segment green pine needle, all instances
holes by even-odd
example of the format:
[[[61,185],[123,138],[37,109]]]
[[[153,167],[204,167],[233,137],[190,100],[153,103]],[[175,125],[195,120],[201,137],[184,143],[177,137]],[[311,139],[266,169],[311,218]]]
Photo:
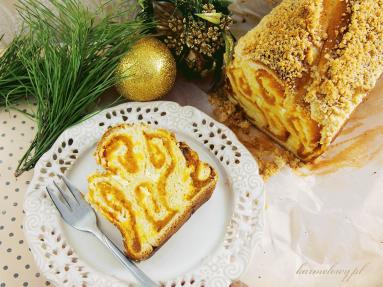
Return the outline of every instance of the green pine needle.
[[[18,58],[18,51],[23,50],[27,43],[22,40],[22,37],[18,36],[10,43],[9,47],[0,57],[0,106],[11,106],[19,100],[26,98],[27,92],[29,88],[29,82],[25,68],[22,64]],[[0,37],[0,41],[3,39]]]
[[[16,171],[16,175],[33,168],[40,157],[50,148],[61,133],[69,127],[83,120],[88,110],[104,92],[119,80],[115,73],[115,69],[119,61],[137,39],[141,38],[153,25],[136,19],[122,23],[117,20],[133,12],[117,6],[113,13],[106,13],[105,5],[101,6],[96,12],[91,12],[78,0],[50,0],[49,8],[37,0],[25,0],[19,2],[18,7],[19,13],[25,22],[28,32],[24,40],[29,42],[18,54],[19,60],[26,69],[30,84],[30,91],[37,101],[37,110],[35,114],[37,125],[37,133],[31,145],[19,163]]]

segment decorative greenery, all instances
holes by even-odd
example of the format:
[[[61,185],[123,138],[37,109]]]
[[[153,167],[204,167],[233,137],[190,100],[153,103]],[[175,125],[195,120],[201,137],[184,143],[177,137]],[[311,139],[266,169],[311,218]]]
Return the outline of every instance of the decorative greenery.
[[[215,0],[163,0],[159,1],[147,0],[141,0],[141,6],[145,9],[143,14],[147,17],[151,17],[157,21],[157,34],[167,45],[172,51],[178,61],[178,65],[187,75],[194,76],[205,76],[211,72],[215,72],[217,77],[221,76],[222,68],[225,64],[224,59],[228,60],[234,44],[234,40],[229,30],[232,20],[228,9],[229,1]]]
[[[38,0],[24,0],[18,2],[18,11],[24,21],[25,29],[12,43],[0,60],[0,75],[1,104],[18,99],[27,93],[34,97],[37,107],[34,117],[37,123],[37,133],[30,147],[20,161],[16,171],[16,175],[33,168],[38,160],[53,144],[59,135],[69,127],[83,120],[90,108],[103,93],[121,79],[114,73],[119,60],[126,53],[133,43],[147,33],[154,26],[142,20],[126,21],[122,23],[118,20],[132,15],[133,11],[122,4],[108,14],[106,4],[101,5],[97,11],[92,12],[83,5],[80,0],[50,0],[48,7]]]
[[[20,99],[26,98],[28,88],[30,82],[27,76],[26,70],[18,58],[18,51],[23,50],[27,43],[23,41],[20,36],[14,39],[7,50],[5,50],[3,55],[0,54],[0,106],[10,106]],[[0,37],[0,41],[3,39]]]

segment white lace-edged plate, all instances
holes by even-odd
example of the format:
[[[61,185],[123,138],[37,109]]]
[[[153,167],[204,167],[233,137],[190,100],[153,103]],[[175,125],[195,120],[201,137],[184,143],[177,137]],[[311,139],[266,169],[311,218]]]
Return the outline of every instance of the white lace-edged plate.
[[[188,286],[198,287],[209,286],[229,286],[232,280],[237,279],[245,270],[254,247],[261,239],[263,228],[263,217],[264,203],[263,182],[258,173],[258,166],[252,155],[238,140],[232,131],[195,108],[188,106],[182,107],[176,103],[162,101],[147,103],[127,103],[108,109],[65,131],[57,140],[50,150],[40,159],[35,168],[34,175],[25,197],[24,209],[26,214],[24,228],[28,243],[39,268],[48,279],[57,286],[94,287],[110,287],[135,286],[134,281],[121,279],[121,276],[108,274],[92,266],[77,253],[68,238],[68,230],[44,189],[59,173],[70,174],[83,155],[91,156],[90,149],[94,148],[97,142],[108,127],[124,122],[129,123],[145,122],[151,125],[168,129],[176,133],[178,140],[180,134],[184,135],[186,143],[193,142],[192,148],[200,154],[200,150],[214,161],[214,166],[218,166],[220,176],[225,181],[221,193],[229,193],[232,201],[226,226],[223,226],[221,240],[210,254],[205,254],[198,264],[192,264],[185,274],[176,274],[168,279],[159,281],[165,286],[173,287]],[[215,210],[208,210],[209,206],[204,207],[204,214],[216,214]],[[203,238],[210,239],[209,234],[204,234]],[[195,215],[197,219],[201,218],[197,211]],[[92,246],[90,239],[88,244]]]

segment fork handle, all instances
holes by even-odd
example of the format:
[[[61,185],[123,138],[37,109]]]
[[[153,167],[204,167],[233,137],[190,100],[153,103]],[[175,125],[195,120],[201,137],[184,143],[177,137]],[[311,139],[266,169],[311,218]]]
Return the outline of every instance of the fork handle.
[[[124,253],[120,251],[120,249],[110,240],[103,234],[100,232],[94,232],[95,236],[107,247],[108,247],[112,252],[121,262],[132,274],[138,281],[142,287],[159,287],[159,285],[150,279],[142,270],[138,268],[136,264],[126,257]]]

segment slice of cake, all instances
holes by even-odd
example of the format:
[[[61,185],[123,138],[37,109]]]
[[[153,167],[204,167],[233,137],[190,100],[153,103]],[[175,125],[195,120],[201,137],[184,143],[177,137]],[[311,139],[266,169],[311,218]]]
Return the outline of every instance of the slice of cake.
[[[232,97],[243,109],[253,123],[303,160],[308,162],[323,153],[334,139],[357,106],[361,103],[383,72],[383,0],[284,0],[252,30],[240,39],[235,51],[234,59],[227,72],[233,93]]]
[[[139,261],[147,258],[182,226],[196,209],[208,200],[212,194],[217,182],[217,174],[211,166],[199,160],[197,153],[189,148],[187,144],[177,141],[173,133],[163,129],[154,129],[146,125],[129,125],[123,124],[109,129],[98,144],[95,156],[98,164],[104,168],[105,172],[96,172],[88,177],[89,191],[86,197],[87,201],[119,229],[124,239],[125,252],[131,259]]]

